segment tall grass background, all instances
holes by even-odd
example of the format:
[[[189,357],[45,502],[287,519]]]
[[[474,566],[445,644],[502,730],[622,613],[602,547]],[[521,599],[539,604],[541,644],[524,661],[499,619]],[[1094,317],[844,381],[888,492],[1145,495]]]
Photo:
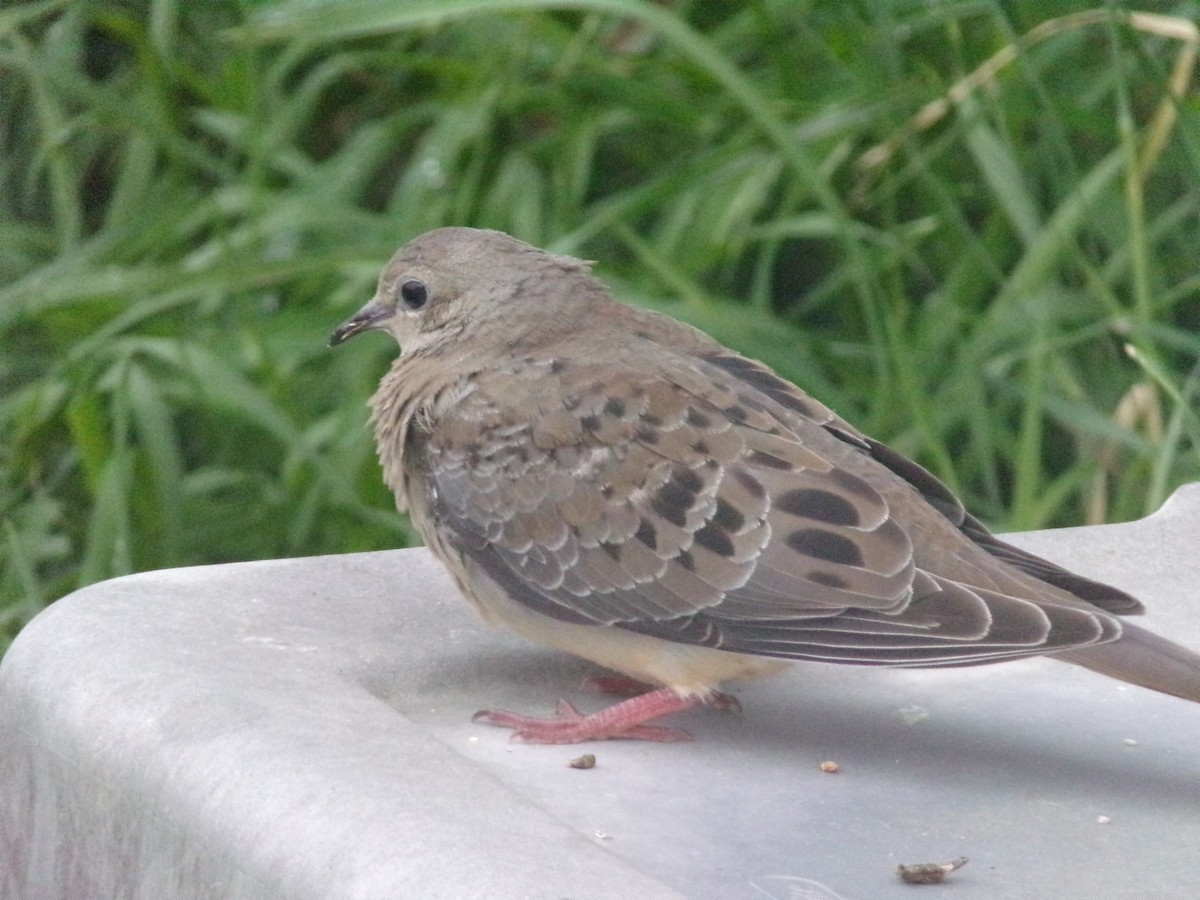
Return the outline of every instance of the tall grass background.
[[[9,637],[39,608],[82,584],[147,568],[404,546],[413,538],[380,482],[363,405],[396,348],[381,336],[329,351],[328,332],[370,296],[378,269],[399,242],[443,223],[500,228],[539,245],[590,258],[623,298],[667,311],[768,362],[858,424],[931,468],[996,528],[1021,529],[1131,519],[1156,509],[1177,484],[1200,478],[1200,113],[1195,84],[1197,6],[1186,2],[1092,8],[1065,0],[646,2],[638,0],[296,0],[220,3],[50,1],[6,4],[0,19],[0,631]]]

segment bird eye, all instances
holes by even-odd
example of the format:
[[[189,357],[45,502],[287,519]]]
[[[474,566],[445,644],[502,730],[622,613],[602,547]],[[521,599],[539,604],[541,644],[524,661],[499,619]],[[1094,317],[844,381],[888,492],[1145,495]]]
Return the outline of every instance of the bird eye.
[[[420,309],[426,304],[428,297],[427,289],[425,284],[416,280],[407,280],[400,286],[399,293],[405,305],[414,310]]]

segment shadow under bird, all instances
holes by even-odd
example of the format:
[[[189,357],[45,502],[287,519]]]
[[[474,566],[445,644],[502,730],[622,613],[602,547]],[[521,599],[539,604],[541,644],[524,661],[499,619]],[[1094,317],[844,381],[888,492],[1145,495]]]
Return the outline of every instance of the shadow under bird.
[[[992,535],[930,472],[858,430],[787,380],[677,320],[619,303],[581,260],[552,254],[495,231],[442,227],[399,248],[381,275],[374,298],[332,334],[334,346],[368,329],[389,332],[403,348],[370,403],[384,478],[430,548],[483,619],[626,675],[599,681],[610,689],[639,684],[643,692],[588,716],[561,702],[556,717],[538,718],[501,710],[482,711],[476,719],[514,729],[517,740],[568,743],[605,738],[687,739],[687,732],[647,723],[704,702],[735,704],[718,689],[727,681],[764,676],[795,660],[878,666],[954,668],[1043,654],[1164,693],[1200,702],[1200,655],[1120,619],[1144,611],[1137,599],[1004,543]]]

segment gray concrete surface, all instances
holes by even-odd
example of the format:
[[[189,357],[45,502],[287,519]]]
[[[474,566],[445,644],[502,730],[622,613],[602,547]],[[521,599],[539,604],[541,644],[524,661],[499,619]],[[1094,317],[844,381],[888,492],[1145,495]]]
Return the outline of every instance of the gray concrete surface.
[[[745,898],[877,900],[931,892],[956,899],[1049,897],[1188,898],[1200,896],[1200,708],[1045,659],[958,671],[901,671],[798,665],[779,678],[733,689],[745,707],[741,715],[702,709],[675,719],[697,737],[692,744],[598,743],[570,748],[509,744],[508,732],[470,723],[470,714],[486,705],[547,712],[561,695],[590,710],[608,701],[576,691],[589,666],[478,624],[425,550],[409,550],[151,572],[94,585],[56,603],[22,633],[0,667],[0,895],[9,900],[100,898]],[[1200,487],[1184,487],[1156,514],[1135,524],[1012,535],[1014,543],[1135,592],[1152,608],[1144,625],[1200,649]],[[944,862],[962,855],[971,861],[937,889],[905,886],[894,875],[899,862]],[[566,764],[584,751],[597,755],[596,768],[577,771]],[[840,764],[838,775],[820,771],[824,759]]]

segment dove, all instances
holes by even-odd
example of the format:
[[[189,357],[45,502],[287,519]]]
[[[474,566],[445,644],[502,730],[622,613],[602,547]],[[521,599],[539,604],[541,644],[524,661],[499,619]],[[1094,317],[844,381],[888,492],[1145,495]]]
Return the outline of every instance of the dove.
[[[654,721],[701,704],[736,706],[723,684],[770,675],[796,660],[889,667],[960,667],[1044,655],[1170,695],[1200,702],[1200,655],[1123,620],[1144,610],[1138,599],[1007,544],[990,533],[938,479],[916,463],[865,434],[768,367],[671,318],[624,304],[580,260],[544,251],[500,232],[456,227],[428,231],[399,249],[385,267],[372,300],[332,333],[331,346],[368,331],[387,331],[402,348],[370,402],[383,480],[461,592],[485,621],[621,674],[596,681],[615,692],[631,688],[641,691],[588,716],[561,700],[555,716],[539,717],[502,710],[481,710],[475,720],[513,729],[514,740],[565,744],[612,738],[674,741],[691,735]]]

